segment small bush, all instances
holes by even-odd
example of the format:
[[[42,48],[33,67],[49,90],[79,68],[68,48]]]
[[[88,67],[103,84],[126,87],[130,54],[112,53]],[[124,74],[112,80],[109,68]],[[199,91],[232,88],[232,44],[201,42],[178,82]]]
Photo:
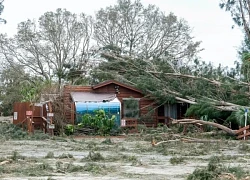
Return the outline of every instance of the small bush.
[[[220,158],[218,156],[214,156],[210,158],[207,169],[209,170],[207,171],[215,171],[218,167],[220,162]]]
[[[74,132],[74,126],[70,124],[67,124],[64,129],[65,130],[65,134],[68,135],[68,136],[73,134]]]
[[[13,151],[11,157],[10,155],[10,159],[14,160],[12,161],[18,161],[16,160],[20,159],[24,160],[25,158],[25,157],[20,155],[17,151]]]
[[[191,174],[188,176],[187,180],[211,180],[216,178],[216,174],[213,172],[209,171],[206,169],[195,169],[195,171]]]
[[[86,171],[97,174],[103,174],[105,169],[106,169],[106,166],[102,165],[100,165],[92,163],[86,163],[83,167],[84,171]]]
[[[113,143],[110,138],[107,138],[103,141],[101,142],[104,144],[108,144],[109,145],[113,144]]]
[[[40,170],[53,170],[53,168],[47,163],[41,163],[43,164],[39,164],[37,168]]]
[[[70,172],[70,173],[73,172],[79,172],[80,170],[80,172],[84,170],[84,167],[83,166],[75,165],[71,163],[69,163],[65,165],[65,171]]]
[[[60,159],[74,158],[72,154],[67,154],[69,153],[66,154],[64,153],[59,156],[57,157]]]
[[[170,163],[174,165],[180,164],[184,162],[184,161],[183,157],[173,157],[170,159]]]

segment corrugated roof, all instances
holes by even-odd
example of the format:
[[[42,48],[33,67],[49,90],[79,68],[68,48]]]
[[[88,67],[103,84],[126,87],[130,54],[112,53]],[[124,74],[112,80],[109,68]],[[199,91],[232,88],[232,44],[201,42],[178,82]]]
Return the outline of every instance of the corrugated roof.
[[[116,98],[116,94],[104,93],[98,93],[82,92],[71,92],[70,94],[74,102],[96,102],[111,101],[115,99]]]

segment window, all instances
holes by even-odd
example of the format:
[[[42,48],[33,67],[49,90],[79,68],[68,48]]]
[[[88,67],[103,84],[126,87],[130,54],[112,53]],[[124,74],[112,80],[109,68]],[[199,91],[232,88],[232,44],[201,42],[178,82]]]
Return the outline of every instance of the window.
[[[124,118],[139,118],[139,100],[141,99],[135,98],[124,98],[123,101],[123,108]]]

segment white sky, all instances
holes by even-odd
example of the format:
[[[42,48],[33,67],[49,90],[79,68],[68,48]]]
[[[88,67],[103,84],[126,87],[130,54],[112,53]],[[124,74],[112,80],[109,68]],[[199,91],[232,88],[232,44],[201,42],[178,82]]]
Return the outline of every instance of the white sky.
[[[202,41],[201,47],[206,49],[199,54],[200,58],[207,62],[211,62],[216,66],[220,63],[224,66],[228,66],[233,67],[234,61],[237,60],[237,51],[243,39],[243,35],[239,27],[231,28],[234,24],[229,13],[219,8],[219,4],[220,0],[140,0],[145,5],[149,4],[154,4],[167,14],[172,12],[179,17],[183,18],[188,21],[189,26],[193,28],[193,35],[197,41]],[[115,4],[117,0],[5,0],[4,3],[5,8],[1,17],[7,20],[7,25],[0,24],[0,33],[6,33],[11,36],[16,33],[17,24],[28,19],[38,19],[43,14],[48,11],[54,11],[58,8],[65,8],[73,13],[79,13],[83,12],[86,14],[93,15],[101,8]]]

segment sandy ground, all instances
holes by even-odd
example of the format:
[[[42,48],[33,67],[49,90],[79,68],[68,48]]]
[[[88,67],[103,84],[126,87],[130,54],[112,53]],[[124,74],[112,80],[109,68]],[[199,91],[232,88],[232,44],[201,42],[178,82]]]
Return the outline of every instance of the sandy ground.
[[[13,117],[11,116],[0,116],[0,122],[7,122],[12,123],[13,121]]]
[[[215,156],[220,157],[223,166],[232,167],[242,167],[250,176],[250,141],[226,140],[222,140],[215,143],[189,143],[178,141],[173,141],[162,144],[156,147],[151,146],[151,136],[159,136],[159,134],[140,134],[124,136],[118,138],[114,137],[55,137],[43,140],[10,140],[0,137],[0,178],[4,180],[63,180],[78,180],[83,179],[90,180],[94,179],[115,180],[120,179],[124,180],[137,179],[149,180],[153,179],[158,180],[185,180],[196,168],[207,167],[210,157]],[[11,121],[13,117],[0,117],[0,121]],[[161,133],[159,138],[165,138],[169,137],[169,133]],[[7,161],[7,163],[1,164],[2,161]]]
[[[233,166],[243,166],[246,170],[250,170],[250,151],[242,151],[240,147],[242,142],[238,141],[223,142],[219,144],[194,144],[179,142],[166,144],[163,151],[159,151],[160,147],[152,147],[149,141],[145,141],[129,137],[125,138],[111,138],[111,144],[104,144],[105,138],[79,138],[39,140],[2,140],[0,144],[0,157],[8,159],[12,155],[15,150],[21,157],[25,157],[25,160],[19,159],[13,163],[2,165],[11,169],[15,164],[16,173],[1,173],[1,165],[0,167],[0,178],[6,180],[43,179],[53,179],[60,180],[65,179],[69,180],[92,179],[107,179],[111,180],[116,179],[142,179],[149,180],[153,179],[176,180],[183,180],[198,167],[202,167],[207,166],[208,160],[211,156],[218,156],[222,157],[224,165]],[[71,164],[78,166],[84,166],[90,162],[103,168],[72,172],[64,172],[58,171],[56,167],[59,163],[64,166]],[[34,174],[30,175],[25,166],[34,166],[34,164],[44,163],[48,163],[54,169],[41,175],[34,169]],[[100,160],[92,160],[87,158],[90,152],[95,153],[100,153],[104,159]],[[184,162],[177,164],[170,163],[170,158],[177,157],[183,158]],[[74,158],[59,158],[64,154],[70,154]],[[54,156],[50,158],[44,158],[49,152],[53,152]],[[244,142],[244,145],[250,146],[248,143]]]

